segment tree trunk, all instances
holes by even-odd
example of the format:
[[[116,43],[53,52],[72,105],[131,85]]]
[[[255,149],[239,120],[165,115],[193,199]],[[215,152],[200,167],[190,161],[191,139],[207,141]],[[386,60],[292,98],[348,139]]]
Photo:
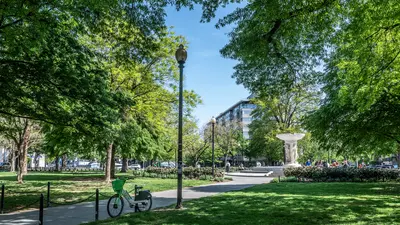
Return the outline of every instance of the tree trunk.
[[[224,154],[224,166],[228,165],[227,164],[227,154]]]
[[[25,122],[25,125],[23,133],[22,142],[20,146],[19,152],[20,152],[19,156],[17,181],[19,182],[17,183],[23,183],[23,176],[27,174],[27,153],[29,145],[30,131],[30,127],[29,122],[27,119]]]
[[[231,151],[230,155],[231,153],[232,162],[232,166],[233,166],[237,165],[235,163],[235,157]]]
[[[55,161],[55,167],[56,171],[60,171],[59,164],[59,156],[56,156]]]
[[[37,168],[39,167],[39,154],[35,152],[34,155],[34,167]]]
[[[400,145],[398,145],[398,150],[397,157],[396,157],[398,165],[400,166]]]
[[[116,144],[113,144],[112,148],[111,161],[110,175],[113,180],[115,177],[115,158],[116,148]]]
[[[110,183],[111,179],[111,167],[112,153],[113,143],[111,143],[107,148],[106,164],[105,171],[105,181],[106,183]]]
[[[15,151],[14,147],[12,147],[11,154],[11,163],[10,161],[11,165],[10,172],[15,172],[16,170],[16,157],[17,159],[16,153],[16,149]]]
[[[121,171],[122,173],[126,173],[128,169],[128,159],[124,157],[122,159],[122,167]]]
[[[61,171],[65,170],[67,165],[67,154],[63,154],[62,156]]]

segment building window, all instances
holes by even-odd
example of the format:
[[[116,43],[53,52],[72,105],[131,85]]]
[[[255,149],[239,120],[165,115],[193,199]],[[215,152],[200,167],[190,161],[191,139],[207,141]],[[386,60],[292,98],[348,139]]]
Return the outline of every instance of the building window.
[[[243,114],[246,115],[250,115],[252,111],[252,109],[243,109]]]
[[[242,122],[249,122],[249,124],[252,120],[252,118],[250,117],[243,117],[242,120]]]
[[[256,107],[256,105],[247,103],[246,104],[242,104],[242,108],[245,109],[255,109]]]
[[[239,118],[240,116],[240,111],[239,107],[236,107],[234,110],[234,114],[236,118]]]

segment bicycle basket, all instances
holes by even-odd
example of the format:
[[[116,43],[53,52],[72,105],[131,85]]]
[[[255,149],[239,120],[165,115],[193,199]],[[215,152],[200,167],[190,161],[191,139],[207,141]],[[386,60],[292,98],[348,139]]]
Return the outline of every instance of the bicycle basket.
[[[117,179],[113,181],[112,182],[112,187],[115,192],[118,192],[123,190],[123,187],[125,183],[125,180]]]

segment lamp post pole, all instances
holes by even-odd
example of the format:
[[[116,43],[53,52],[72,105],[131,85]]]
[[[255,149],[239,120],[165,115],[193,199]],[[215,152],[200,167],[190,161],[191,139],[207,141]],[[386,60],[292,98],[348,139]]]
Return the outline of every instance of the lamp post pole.
[[[214,151],[214,142],[215,130],[215,126],[216,120],[213,116],[211,120],[212,126],[212,176],[215,177],[215,166]]]
[[[183,207],[182,204],[182,160],[182,139],[183,117],[183,72],[184,64],[187,58],[187,53],[183,46],[181,44],[175,54],[177,60],[179,65],[180,74],[179,83],[179,109],[178,130],[178,166],[177,171],[178,179],[177,186],[178,184],[177,193],[177,202],[176,209],[180,209]]]

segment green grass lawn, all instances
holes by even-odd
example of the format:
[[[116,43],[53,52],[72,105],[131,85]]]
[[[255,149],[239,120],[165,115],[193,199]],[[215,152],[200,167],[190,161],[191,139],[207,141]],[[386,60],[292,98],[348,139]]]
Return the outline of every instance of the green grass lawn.
[[[276,224],[352,224],[400,224],[400,183],[272,183],[257,186],[240,191],[232,192],[205,198],[184,202],[185,210],[175,210],[171,207],[143,213],[127,214],[117,219],[111,219],[89,224],[98,225],[158,224]]]
[[[74,202],[82,200],[95,193],[96,188],[99,188],[101,194],[106,196],[100,195],[100,199],[105,199],[113,194],[111,184],[107,184],[103,181],[103,174],[94,172],[64,173],[43,173],[35,172],[29,173],[24,178],[24,184],[18,184],[16,181],[16,174],[8,172],[0,172],[0,184],[5,184],[5,211],[10,212],[28,205],[38,200],[42,192],[46,198],[47,190],[47,182],[51,182],[51,201],[59,203]],[[135,184],[139,185],[154,192],[173,189],[176,189],[177,183],[176,179],[144,178],[136,178],[132,180],[128,180],[124,187],[129,191],[133,189]],[[210,183],[212,181],[200,180],[183,180],[184,187],[195,186]],[[132,173],[121,174],[116,176],[128,176]],[[38,203],[31,207],[38,207]],[[94,201],[94,197],[89,200],[87,201]]]

